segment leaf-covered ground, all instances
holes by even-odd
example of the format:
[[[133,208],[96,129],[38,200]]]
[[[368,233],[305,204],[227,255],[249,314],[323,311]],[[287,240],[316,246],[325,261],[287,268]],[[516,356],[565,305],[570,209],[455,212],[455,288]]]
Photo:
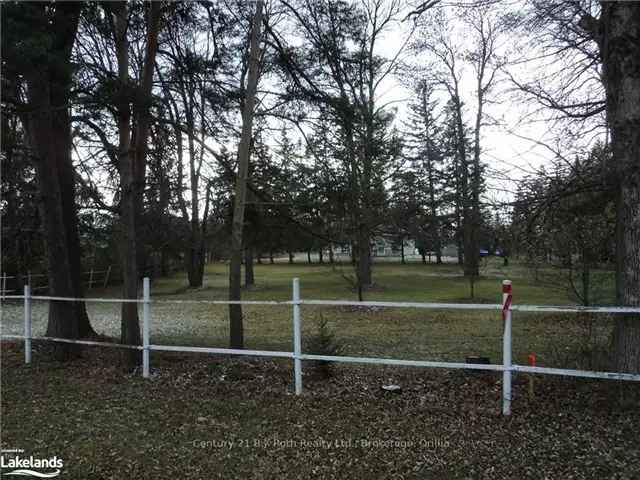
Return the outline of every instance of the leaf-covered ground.
[[[225,359],[215,357],[154,354],[152,380],[122,371],[111,351],[88,349],[81,359],[64,365],[50,360],[40,346],[36,346],[37,360],[30,367],[23,364],[21,344],[3,344],[2,355],[2,448],[22,448],[26,455],[49,457],[55,455],[64,460],[62,479],[139,479],[286,478],[513,479],[579,479],[640,478],[640,450],[637,431],[640,426],[639,384],[536,377],[534,398],[529,398],[528,376],[516,379],[513,417],[504,419],[500,414],[500,377],[495,375],[435,370],[349,366],[338,367],[335,377],[325,382],[305,375],[305,392],[300,398],[291,394],[291,363],[241,358]],[[402,386],[402,394],[384,392],[380,387],[391,382]]]

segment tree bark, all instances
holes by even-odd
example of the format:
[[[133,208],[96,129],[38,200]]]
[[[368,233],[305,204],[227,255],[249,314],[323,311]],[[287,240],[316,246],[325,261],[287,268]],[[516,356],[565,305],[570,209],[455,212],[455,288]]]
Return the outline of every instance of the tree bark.
[[[229,277],[229,301],[241,301],[241,273],[242,251],[242,238],[244,223],[245,203],[253,120],[255,99],[259,72],[259,46],[263,4],[262,0],[257,0],[250,37],[248,78],[245,91],[244,104],[242,115],[242,129],[238,155],[238,172],[236,181],[234,209],[232,225],[231,254]],[[243,318],[241,305],[231,303],[229,307],[230,329],[230,348],[244,348]]]
[[[83,298],[84,293],[82,284],[77,209],[75,202],[75,176],[71,155],[72,144],[69,108],[71,83],[72,79],[71,52],[76,36],[81,5],[72,3],[58,5],[51,26],[46,20],[45,5],[23,5],[38,16],[43,21],[33,27],[40,27],[51,35],[47,63],[32,66],[24,75],[28,84],[28,112],[21,117],[34,157],[47,250],[49,291],[52,296]],[[76,338],[94,335],[86,310],[84,302],[51,302],[48,316],[47,335],[64,338]],[[56,356],[62,360],[76,354],[76,349],[69,345],[56,346]]]
[[[372,271],[371,264],[370,241],[370,235],[367,224],[363,223],[359,225],[358,236],[358,240],[357,247],[358,251],[357,260],[357,269],[358,283],[362,288],[366,288],[372,284]]]
[[[129,19],[127,2],[122,2],[110,7],[114,15],[114,38],[116,49],[119,85],[116,102],[119,139],[118,156],[118,166],[120,177],[121,203],[120,234],[120,253],[122,265],[123,289],[124,298],[137,300],[138,294],[138,227],[141,215],[146,171],[147,142],[150,119],[151,94],[160,20],[160,3],[151,2],[147,19],[147,42],[141,82],[137,85],[134,106],[135,119],[133,133],[131,123],[132,117],[130,105],[133,99],[129,71],[128,39],[127,34]],[[122,304],[121,313],[121,343],[133,345],[142,344],[136,303],[127,302]],[[140,353],[131,349],[126,358],[126,362],[131,367],[140,362]]]
[[[603,66],[603,78],[606,94],[606,107],[608,124],[610,129],[615,175],[618,183],[616,243],[616,290],[618,304],[626,306],[640,306],[640,105],[640,18],[640,4],[635,2],[602,2],[602,11],[597,30],[592,32],[599,45]],[[613,338],[615,369],[620,372],[640,373],[640,315],[623,315],[616,319]]]
[[[253,260],[253,251],[251,247],[247,247],[245,250],[245,257],[244,261],[245,267],[245,286],[248,287],[253,286],[255,283],[254,271]]]

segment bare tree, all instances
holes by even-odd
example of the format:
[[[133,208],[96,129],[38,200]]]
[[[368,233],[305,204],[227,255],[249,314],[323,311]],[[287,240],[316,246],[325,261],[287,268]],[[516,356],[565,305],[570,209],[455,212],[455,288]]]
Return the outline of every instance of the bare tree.
[[[205,150],[201,145],[212,132],[207,127],[206,117],[209,112],[206,101],[207,91],[206,82],[217,75],[210,56],[211,39],[208,30],[204,49],[199,50],[198,42],[202,42],[202,33],[197,27],[197,23],[184,25],[177,21],[168,27],[168,50],[163,50],[162,54],[168,61],[168,72],[164,73],[158,67],[158,73],[162,83],[163,99],[167,106],[170,121],[173,125],[177,148],[178,190],[177,201],[183,221],[189,226],[189,239],[185,254],[185,264],[189,285],[193,288],[201,287],[203,283],[205,252],[204,232],[208,218],[201,215],[201,185],[205,160]],[[188,174],[184,174],[185,154],[188,158]],[[182,130],[186,131],[187,148],[185,152]],[[190,202],[185,199],[183,188],[190,192]],[[197,17],[199,12],[195,9],[188,12]],[[183,187],[183,180],[188,177],[187,188]],[[186,4],[186,8],[194,7]],[[196,140],[199,135],[200,141]]]
[[[252,140],[252,129],[254,114],[255,99],[259,74],[260,46],[261,28],[263,12],[263,0],[257,0],[251,28],[249,50],[248,69],[242,116],[242,129],[238,153],[238,170],[236,180],[231,238],[231,255],[229,271],[229,301],[241,301],[241,273],[245,204],[249,166],[250,151]],[[230,347],[235,348],[244,348],[244,335],[242,309],[240,304],[229,304],[230,330]]]
[[[450,98],[449,104],[452,115],[455,137],[454,144],[457,150],[455,159],[456,167],[454,171],[457,175],[456,188],[457,206],[458,226],[462,231],[455,234],[462,239],[463,251],[464,273],[472,277],[477,275],[478,253],[472,253],[477,249],[473,242],[477,237],[473,231],[473,201],[470,188],[470,167],[468,142],[464,119],[462,93],[462,65],[463,50],[446,31],[446,22],[443,12],[438,12],[434,16],[426,20],[426,24],[422,30],[423,34],[427,28],[428,35],[421,35],[415,45],[418,51],[427,51],[436,59],[434,70],[430,73],[435,83],[444,87]]]
[[[470,278],[472,297],[474,278],[479,275],[479,234],[481,226],[481,196],[483,188],[482,129],[486,122],[486,107],[496,83],[498,75],[505,62],[500,54],[502,36],[509,18],[487,6],[477,6],[454,12],[462,17],[464,29],[470,33],[468,37],[469,49],[455,42],[451,33],[447,32],[447,16],[441,11],[430,17],[424,17],[423,36],[415,43],[418,50],[428,51],[436,60],[435,71],[430,73],[438,82],[445,87],[450,97],[450,104],[455,117],[460,178],[460,193],[462,209],[462,232],[464,248],[464,274]],[[464,66],[470,66],[474,73],[473,140],[470,152],[465,137],[463,102],[461,95]]]
[[[473,45],[466,56],[475,73],[475,98],[476,102],[474,128],[473,157],[471,179],[471,218],[468,241],[469,249],[465,249],[465,274],[472,276],[472,297],[473,295],[473,277],[479,276],[479,255],[480,251],[479,234],[481,226],[480,196],[483,188],[483,166],[481,160],[481,142],[482,138],[481,131],[485,121],[485,108],[496,82],[497,75],[506,62],[499,52],[501,36],[506,24],[506,18],[492,12],[490,8],[480,7],[465,11],[463,17],[466,24],[471,28]]]

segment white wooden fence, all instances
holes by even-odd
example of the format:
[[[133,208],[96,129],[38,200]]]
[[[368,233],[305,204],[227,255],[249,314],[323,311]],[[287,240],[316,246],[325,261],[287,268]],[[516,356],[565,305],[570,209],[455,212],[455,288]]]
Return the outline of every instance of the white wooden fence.
[[[529,366],[514,364],[511,359],[512,341],[512,311],[545,313],[554,312],[640,314],[640,308],[624,307],[596,307],[517,305],[511,304],[510,282],[505,280],[503,284],[503,304],[466,304],[374,301],[314,300],[301,299],[299,279],[293,278],[292,301],[235,301],[213,300],[151,300],[149,278],[143,280],[143,295],[141,299],[72,298],[44,296],[32,296],[29,285],[24,286],[24,295],[6,295],[4,299],[20,299],[24,301],[24,335],[1,335],[5,339],[24,340],[25,363],[31,363],[31,340],[39,340],[97,346],[142,350],[143,358],[142,376],[148,379],[150,375],[150,351],[161,351],[288,358],[294,361],[294,382],[296,395],[300,395],[303,389],[302,364],[304,360],[416,367],[484,370],[502,372],[503,377],[502,392],[502,413],[510,416],[512,399],[511,380],[512,372],[518,372],[630,381],[640,381],[640,374],[565,369]],[[501,311],[503,320],[503,364],[474,364],[455,362],[409,360],[386,358],[319,355],[302,353],[301,316],[300,305],[430,309],[435,310],[488,310]],[[194,303],[260,305],[290,305],[292,309],[293,335],[293,351],[271,351],[181,346],[156,345],[151,343],[150,332],[152,318],[151,307],[153,303],[176,303],[187,304]],[[133,345],[49,337],[33,337],[31,329],[31,305],[33,300],[44,301],[73,301],[117,303],[131,302],[143,304],[142,345]]]

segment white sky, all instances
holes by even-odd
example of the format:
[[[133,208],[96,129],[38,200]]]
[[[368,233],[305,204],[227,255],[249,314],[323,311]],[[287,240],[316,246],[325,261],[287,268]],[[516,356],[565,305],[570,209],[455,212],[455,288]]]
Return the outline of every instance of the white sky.
[[[536,141],[556,148],[559,141],[558,123],[542,120],[543,116],[550,117],[550,112],[539,111],[540,106],[524,99],[505,75],[498,75],[496,85],[485,106],[485,120],[487,124],[482,127],[482,161],[488,165],[486,201],[508,201],[512,199],[519,180],[544,166],[550,166],[556,154]],[[380,89],[382,102],[395,101],[399,118],[404,118],[411,92],[398,77],[389,77]],[[464,114],[468,125],[473,127],[476,107],[474,69],[460,60],[462,68],[461,95],[466,106]],[[405,22],[387,31],[384,41],[380,43],[379,54],[391,59],[402,45],[409,28],[409,23]],[[541,78],[547,67],[540,62],[531,61],[516,65],[506,65],[506,69],[521,82]],[[501,42],[511,51],[507,54],[511,60],[522,59],[523,54],[535,56],[536,51],[524,51],[531,48],[530,40],[508,32]],[[463,27],[461,19],[450,18],[447,26],[455,42],[464,48],[473,49],[473,43],[467,27]],[[426,52],[418,55],[408,51],[405,60],[412,64],[426,64],[434,61]],[[519,8],[518,2],[504,2],[491,8]],[[568,154],[567,149],[579,151],[583,145],[563,145],[563,154]],[[448,95],[443,91],[439,99],[442,106],[447,100]],[[584,139],[584,144],[592,143],[594,139],[592,135]],[[452,7],[446,7],[447,15],[452,16]],[[416,31],[413,37],[420,36],[420,32]]]

